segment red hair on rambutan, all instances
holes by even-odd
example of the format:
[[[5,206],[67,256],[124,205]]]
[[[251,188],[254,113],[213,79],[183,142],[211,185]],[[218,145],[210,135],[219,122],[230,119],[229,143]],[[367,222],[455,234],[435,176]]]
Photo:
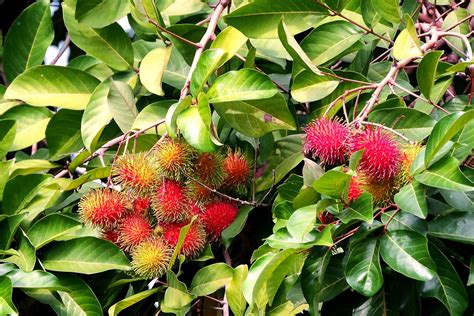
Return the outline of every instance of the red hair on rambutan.
[[[192,169],[192,160],[194,157],[194,151],[189,145],[184,142],[170,139],[166,139],[157,146],[155,153],[155,158],[160,172],[164,177],[176,180],[182,180]]]
[[[91,224],[104,229],[109,228],[116,224],[117,221],[126,214],[127,210],[126,206],[127,206],[126,200],[121,193],[107,188],[100,189],[93,189],[83,195],[79,203],[79,211],[82,222]]]
[[[215,240],[219,238],[223,230],[229,226],[235,219],[238,212],[238,208],[232,203],[224,201],[216,201],[208,204],[204,206],[204,212],[200,215],[200,219],[204,225],[206,231],[210,240]]]
[[[330,119],[325,117],[321,117],[309,123],[304,130],[306,134],[304,144],[304,150],[305,154],[311,153],[314,158],[318,157],[323,164],[329,165],[333,165],[344,162],[350,135],[348,127],[337,119]]]
[[[128,216],[123,218],[120,223],[118,230],[119,232],[119,236],[118,240],[121,247],[126,250],[129,250],[144,240],[151,236],[153,230],[148,221],[144,216],[137,214],[131,214]]]
[[[348,201],[349,203],[354,201],[358,199],[363,192],[363,190],[360,181],[357,176],[352,176],[352,178],[351,178],[348,190]]]
[[[156,164],[151,157],[142,152],[143,153],[131,154],[126,154],[117,158],[112,167],[112,174],[115,175],[114,181],[125,188],[129,188],[141,192],[150,190],[154,185],[158,175]]]
[[[189,202],[186,195],[185,189],[179,182],[165,178],[160,185],[155,190],[152,200],[152,207],[158,220],[166,223],[170,222],[181,221],[189,217],[190,211]]]
[[[189,231],[188,231],[180,249],[180,253],[188,257],[192,258],[196,256],[203,250],[206,243],[206,233],[201,223],[196,221],[190,226]],[[172,248],[176,247],[178,242],[181,229],[185,226],[189,224],[189,221],[178,223],[169,223],[164,226],[164,231],[163,238]]]
[[[223,162],[224,166],[225,176],[224,182],[224,186],[234,191],[239,194],[245,194],[247,191],[247,187],[251,178],[251,163],[240,150],[229,150]]]

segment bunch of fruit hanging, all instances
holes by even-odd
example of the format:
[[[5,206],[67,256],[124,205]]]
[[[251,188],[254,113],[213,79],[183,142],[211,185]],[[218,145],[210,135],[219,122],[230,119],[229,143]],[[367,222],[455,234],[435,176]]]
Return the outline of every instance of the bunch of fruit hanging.
[[[198,152],[183,141],[177,140],[165,139],[150,153],[125,154],[116,159],[112,168],[113,183],[120,188],[120,191],[109,188],[94,189],[84,195],[79,204],[79,211],[83,222],[94,226],[100,230],[103,238],[112,241],[131,255],[134,272],[139,276],[145,278],[158,278],[166,271],[171,257],[177,246],[181,229],[185,226],[188,230],[178,252],[188,258],[193,258],[199,255],[207,243],[218,241],[223,230],[235,220],[238,212],[238,205],[218,192],[233,195],[246,195],[251,177],[251,167],[250,162],[241,151],[228,149],[210,153]]]

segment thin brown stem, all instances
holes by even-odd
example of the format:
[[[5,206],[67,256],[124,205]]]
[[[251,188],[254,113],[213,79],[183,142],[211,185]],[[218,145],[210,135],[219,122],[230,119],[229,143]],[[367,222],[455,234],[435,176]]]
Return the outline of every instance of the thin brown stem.
[[[450,31],[464,22],[472,18],[474,15],[471,14],[466,17],[460,20],[456,23],[452,25],[446,29],[444,30],[446,31]]]
[[[148,22],[153,25],[157,28],[163,32],[172,36],[188,44],[197,48],[199,48],[199,45],[187,39],[168,30],[164,27],[160,25],[155,21],[151,19],[148,19]]]
[[[59,50],[57,54],[51,62],[50,64],[53,65],[55,65],[67,49],[69,47],[71,40],[69,35],[67,35],[65,39],[63,44]]]
[[[384,226],[384,231],[385,233],[389,224],[395,216],[400,210],[401,209],[397,207],[397,209],[393,212],[387,221]]]

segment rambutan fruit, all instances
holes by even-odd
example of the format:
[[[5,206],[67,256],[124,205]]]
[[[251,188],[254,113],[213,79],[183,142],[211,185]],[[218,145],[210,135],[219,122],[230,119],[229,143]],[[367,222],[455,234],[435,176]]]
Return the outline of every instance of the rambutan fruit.
[[[191,226],[181,246],[180,253],[185,255],[187,257],[192,258],[196,256],[203,250],[206,243],[206,233],[201,223],[195,221]],[[187,222],[175,223],[170,223],[165,225],[164,229],[164,233],[163,237],[170,247],[175,248],[178,242],[179,237],[182,226],[183,227],[190,223],[186,221]]]
[[[119,192],[106,188],[101,189],[94,189],[83,195],[79,203],[79,211],[82,222],[86,223],[90,223],[95,226],[103,228],[109,228],[115,224],[118,220],[126,214],[127,210],[126,199]]]
[[[200,215],[200,219],[202,222],[210,240],[215,240],[219,238],[223,230],[229,226],[235,219],[237,215],[238,211],[237,207],[232,203],[224,201],[216,201],[208,204],[204,206],[204,212]]]
[[[144,216],[137,214],[132,214],[122,219],[118,229],[119,233],[119,237],[118,240],[121,247],[127,251],[138,245],[141,242],[151,236],[153,230],[148,221]]]
[[[401,155],[400,171],[397,176],[397,182],[399,186],[403,186],[409,183],[414,179],[410,172],[410,168],[412,163],[416,158],[422,149],[422,146],[418,144],[408,144],[402,148]]]
[[[149,209],[150,205],[150,198],[147,196],[137,196],[132,202],[132,208],[134,213],[139,214],[145,214],[148,209]]]
[[[157,278],[161,277],[166,271],[171,258],[172,252],[171,248],[160,238],[152,236],[134,247],[131,254],[132,258],[131,264],[136,274],[141,277],[148,279]]]
[[[101,238],[112,242],[118,245],[119,243],[119,233],[116,227],[113,227],[102,231],[101,234]]]
[[[160,143],[156,149],[155,153],[155,157],[159,170],[164,177],[176,180],[180,180],[192,171],[192,160],[194,156],[194,152],[190,146],[183,142],[167,139]]]
[[[223,162],[225,158],[218,152],[212,152],[208,153],[202,153],[198,154],[194,163],[194,167],[195,173],[200,181],[205,184],[211,187],[219,187],[223,183],[225,175],[224,166]]]
[[[191,199],[200,202],[200,203],[211,200],[213,196],[214,196],[212,191],[207,188],[199,183],[193,180],[189,180],[186,184],[186,188],[187,196]],[[210,184],[205,186],[211,188]]]
[[[387,181],[393,178],[398,172],[400,167],[401,153],[397,142],[387,133],[380,128],[376,128],[368,127],[365,131],[357,133],[352,137],[351,147],[352,153],[362,149],[364,150],[359,167],[369,177],[375,180],[382,181]]]
[[[143,152],[142,153],[132,154],[126,154],[118,158],[114,163],[112,167],[112,173],[115,177],[114,179],[116,183],[121,185],[125,188],[128,188],[139,192],[148,191],[153,187],[158,177],[158,171],[156,167],[156,163]]]
[[[189,217],[190,213],[189,202],[186,195],[185,189],[176,181],[168,179],[164,179],[160,185],[155,190],[152,200],[152,207],[158,220],[166,223],[170,222],[181,221]]]
[[[306,134],[304,145],[304,153],[306,154],[311,153],[314,158],[318,157],[323,164],[328,165],[333,165],[344,162],[347,151],[348,142],[350,137],[350,132],[346,125],[342,123],[337,119],[332,119],[321,117],[309,123],[304,130]]]
[[[395,193],[396,189],[396,185],[394,179],[389,180],[385,181],[381,181],[374,179],[368,178],[363,182],[361,183],[361,187],[372,195],[374,205],[378,206],[382,206],[387,204],[391,202]]]
[[[354,201],[358,199],[363,192],[362,185],[360,181],[356,175],[355,175],[351,178],[348,190],[348,201],[349,203]]]
[[[247,188],[251,178],[251,163],[240,150],[233,151],[229,150],[224,160],[224,165],[225,177],[223,185],[227,188],[239,194],[244,194],[247,192]]]

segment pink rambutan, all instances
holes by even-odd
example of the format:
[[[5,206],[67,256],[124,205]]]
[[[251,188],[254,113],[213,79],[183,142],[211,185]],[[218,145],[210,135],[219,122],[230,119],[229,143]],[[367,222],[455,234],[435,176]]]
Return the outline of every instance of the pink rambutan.
[[[164,179],[161,184],[156,188],[155,193],[152,198],[152,207],[158,220],[166,223],[169,222],[181,221],[189,217],[190,213],[189,202],[186,195],[185,189],[176,181],[168,179]]]
[[[358,199],[363,192],[363,190],[360,181],[357,176],[352,176],[349,186],[348,193],[348,201],[349,203],[354,201]]]
[[[124,216],[127,211],[126,206],[126,199],[119,192],[105,188],[101,189],[94,189],[83,195],[79,203],[79,211],[81,219],[84,223],[90,223],[95,226],[103,228],[109,228],[115,224],[120,218]]]
[[[350,135],[349,129],[337,119],[330,119],[323,117],[321,117],[309,123],[304,130],[306,134],[304,145],[304,150],[305,154],[312,153],[313,158],[318,157],[323,164],[332,165],[339,163],[343,163],[345,159],[345,155],[347,151],[347,147]]]
[[[223,230],[229,226],[235,219],[237,215],[238,211],[237,207],[232,203],[224,201],[216,201],[208,204],[204,206],[204,212],[199,216],[211,241],[219,238]]]
[[[152,158],[148,157],[145,153],[138,153],[136,154],[126,154],[118,158],[114,163],[112,167],[112,174],[115,175],[115,182],[122,185],[123,187],[132,189],[140,192],[150,190],[153,186],[158,176],[156,165]]]
[[[238,193],[242,194],[246,193],[248,184],[251,178],[251,164],[244,154],[238,150],[235,151],[229,150],[224,160],[224,169],[225,173],[224,186],[233,190]]]
[[[123,218],[118,229],[119,233],[119,237],[118,240],[121,247],[126,250],[129,250],[144,240],[151,236],[153,230],[148,221],[144,216],[137,214],[132,214],[128,216]]]
[[[390,135],[386,133],[380,128],[375,129],[368,127],[365,131],[355,134],[352,139],[351,146],[351,151],[355,152],[359,150],[364,149],[359,168],[366,173],[367,176],[373,179],[381,181],[387,181],[391,179],[396,175],[400,168],[401,154],[398,144],[394,141]]]
[[[186,256],[192,258],[199,254],[203,249],[206,243],[206,233],[201,223],[199,222],[193,222],[181,246],[180,253]],[[165,225],[163,238],[167,242],[169,246],[173,248],[177,245],[180,233],[182,227],[186,226],[190,222],[183,222],[179,223],[170,223]]]

